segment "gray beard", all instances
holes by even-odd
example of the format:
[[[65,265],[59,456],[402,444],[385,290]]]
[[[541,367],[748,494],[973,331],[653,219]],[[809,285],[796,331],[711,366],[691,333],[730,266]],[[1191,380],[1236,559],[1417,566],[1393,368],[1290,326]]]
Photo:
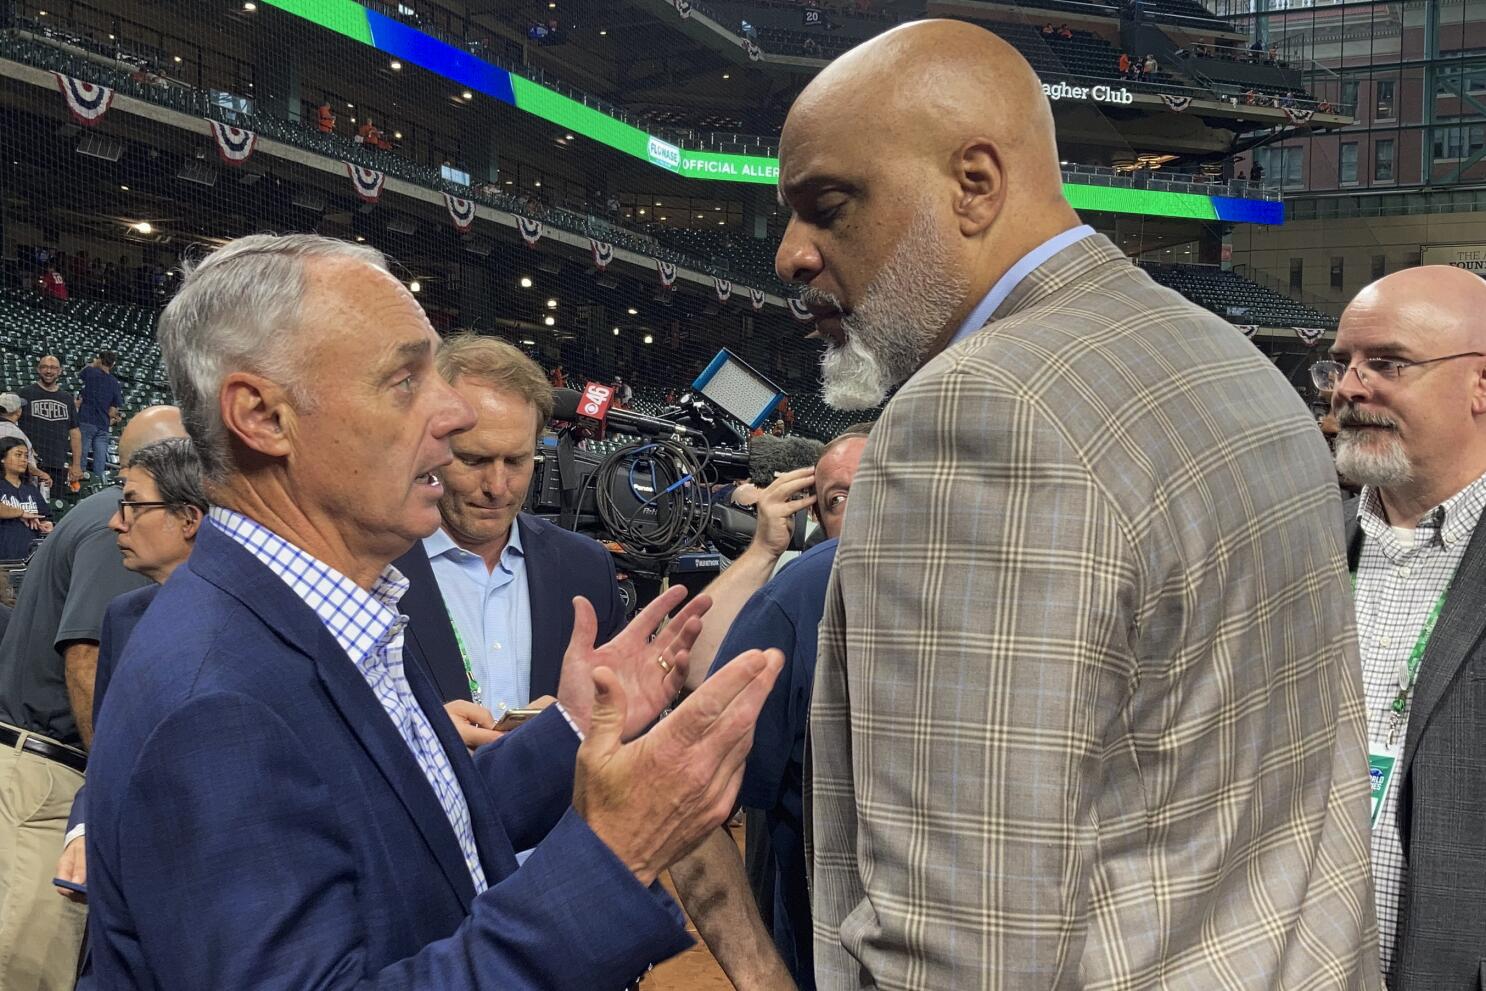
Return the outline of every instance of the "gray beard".
[[[821,359],[824,402],[840,410],[867,410],[882,404],[891,390],[911,377],[923,364],[929,349],[942,333],[968,293],[968,281],[953,274],[952,255],[933,227],[929,204],[922,205],[900,243],[851,314],[842,318],[843,345],[830,345]]]
[[[1346,478],[1356,483],[1382,489],[1393,489],[1410,482],[1413,477],[1413,467],[1396,434],[1366,439],[1358,437],[1355,430],[1342,429],[1338,433],[1335,443],[1335,459],[1338,472]]]

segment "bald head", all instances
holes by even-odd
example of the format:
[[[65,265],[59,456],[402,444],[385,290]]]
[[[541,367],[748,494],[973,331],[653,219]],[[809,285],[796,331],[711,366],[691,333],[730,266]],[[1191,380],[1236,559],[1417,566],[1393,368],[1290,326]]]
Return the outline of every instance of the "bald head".
[[[120,464],[126,464],[137,450],[149,444],[169,438],[183,438],[187,436],[178,407],[166,405],[146,407],[129,420],[120,435],[118,450]]]
[[[1486,349],[1486,322],[1481,318],[1486,312],[1486,280],[1463,269],[1440,264],[1400,270],[1372,283],[1359,292],[1342,316],[1342,322],[1385,321],[1401,339],[1406,338],[1427,348],[1434,345],[1449,346],[1449,351]]]

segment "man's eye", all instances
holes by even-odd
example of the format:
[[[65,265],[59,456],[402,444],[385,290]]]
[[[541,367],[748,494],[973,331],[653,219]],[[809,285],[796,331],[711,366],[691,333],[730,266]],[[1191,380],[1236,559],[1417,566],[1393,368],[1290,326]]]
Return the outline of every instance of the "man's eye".
[[[408,392],[412,392],[416,385],[416,377],[410,374],[395,383],[394,387]]]

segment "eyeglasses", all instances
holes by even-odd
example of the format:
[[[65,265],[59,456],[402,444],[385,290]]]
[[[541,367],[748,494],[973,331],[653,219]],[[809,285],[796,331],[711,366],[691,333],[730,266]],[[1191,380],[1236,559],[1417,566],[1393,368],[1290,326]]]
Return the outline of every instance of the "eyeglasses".
[[[1317,361],[1309,368],[1313,386],[1322,391],[1333,391],[1338,387],[1348,371],[1355,368],[1360,382],[1366,387],[1372,380],[1397,381],[1405,369],[1471,356],[1486,357],[1482,352],[1472,351],[1415,361],[1380,358],[1365,359],[1352,365],[1330,360]]]
[[[121,524],[126,527],[132,526],[141,511],[156,508],[168,507],[173,504],[162,501],[139,501],[121,500],[118,505]]]

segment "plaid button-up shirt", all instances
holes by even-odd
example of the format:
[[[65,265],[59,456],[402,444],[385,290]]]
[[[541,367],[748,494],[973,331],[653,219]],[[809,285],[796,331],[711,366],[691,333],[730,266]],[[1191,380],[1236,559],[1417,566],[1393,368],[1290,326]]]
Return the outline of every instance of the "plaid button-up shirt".
[[[1355,582],[1356,615],[1368,714],[1369,737],[1374,746],[1386,744],[1392,703],[1398,692],[1398,670],[1406,662],[1430,611],[1454,576],[1486,504],[1486,476],[1481,477],[1423,517],[1413,531],[1395,531],[1386,520],[1378,490],[1365,488],[1359,501],[1359,524],[1364,535]],[[1382,972],[1386,975],[1392,966],[1396,945],[1400,893],[1406,871],[1396,817],[1399,782],[1394,781],[1386,795],[1371,835],[1371,846]],[[1413,701],[1413,691],[1408,694],[1396,738],[1401,747]]]
[[[408,620],[397,607],[409,584],[406,578],[390,565],[377,577],[370,592],[250,518],[218,506],[210,510],[211,521],[261,561],[312,609],[367,682],[409,748],[436,795],[458,841],[478,896],[487,886],[473,834],[469,810],[451,764],[427,716],[417,702],[406,679],[403,662],[404,629]]]

